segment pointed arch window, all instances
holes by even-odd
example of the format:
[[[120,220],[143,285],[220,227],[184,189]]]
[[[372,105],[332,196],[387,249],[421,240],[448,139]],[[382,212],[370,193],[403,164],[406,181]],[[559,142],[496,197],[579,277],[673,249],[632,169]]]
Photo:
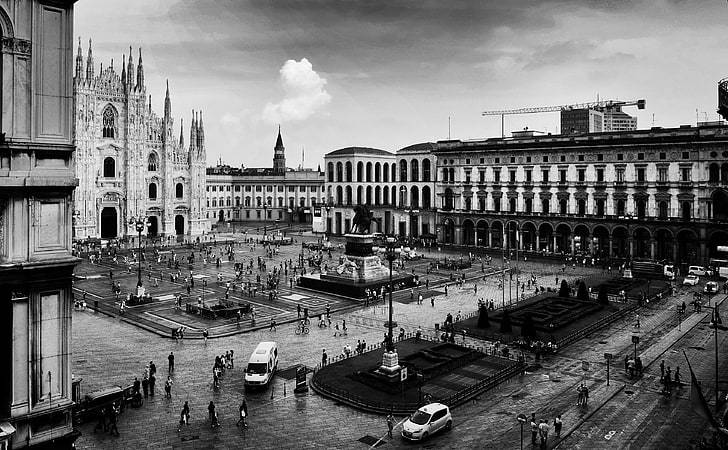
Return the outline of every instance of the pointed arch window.
[[[157,185],[153,182],[149,184],[148,189],[148,198],[151,200],[156,200],[157,198]],[[214,205],[214,198],[213,200],[213,207]]]
[[[115,163],[115,159],[112,157],[105,157],[103,164],[103,176],[106,178],[116,178]]]
[[[179,199],[183,198],[184,188],[182,183],[177,183],[175,188],[176,198]]]
[[[156,153],[153,152],[149,154],[148,161],[148,171],[152,172],[156,172],[157,171],[158,163],[158,159]]]
[[[116,126],[115,119],[115,114],[111,106],[107,106],[104,111],[102,115],[102,136],[105,138],[115,138],[115,130]]]

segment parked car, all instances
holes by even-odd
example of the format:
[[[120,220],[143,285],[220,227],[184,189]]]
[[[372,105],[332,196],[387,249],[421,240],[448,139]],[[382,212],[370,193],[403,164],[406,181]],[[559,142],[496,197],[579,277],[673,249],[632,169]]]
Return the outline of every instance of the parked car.
[[[402,433],[402,437],[409,440],[425,440],[431,435],[443,429],[448,430],[452,429],[452,417],[449,408],[445,405],[438,403],[431,403],[420,408],[403,423]]]
[[[718,293],[719,289],[718,283],[713,281],[708,281],[704,287],[703,292],[710,295]]]
[[[699,277],[698,276],[693,274],[688,274],[684,279],[682,284],[684,285],[688,285],[693,286],[697,285],[699,281]]]
[[[691,274],[701,276],[710,276],[712,275],[712,271],[707,268],[703,266],[689,266],[688,270],[688,274]]]

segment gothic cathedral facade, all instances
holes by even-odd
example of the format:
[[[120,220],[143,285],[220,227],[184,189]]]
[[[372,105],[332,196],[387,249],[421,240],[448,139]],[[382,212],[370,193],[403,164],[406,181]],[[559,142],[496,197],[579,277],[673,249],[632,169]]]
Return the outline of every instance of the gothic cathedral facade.
[[[205,199],[206,185],[206,154],[202,112],[192,112],[189,145],[185,147],[183,126],[180,120],[180,137],[175,137],[169,88],[167,83],[163,117],[158,116],[152,109],[151,95],[147,95],[141,51],[135,68],[131,54],[122,58],[121,74],[117,73],[113,64],[95,72],[90,39],[85,65],[79,40],[74,79],[76,164],[75,171],[79,184],[75,191],[73,223],[74,239],[98,238],[109,239],[137,235],[136,226],[130,223],[132,219],[148,218],[145,233],[148,237],[182,235],[199,235],[208,230]]]

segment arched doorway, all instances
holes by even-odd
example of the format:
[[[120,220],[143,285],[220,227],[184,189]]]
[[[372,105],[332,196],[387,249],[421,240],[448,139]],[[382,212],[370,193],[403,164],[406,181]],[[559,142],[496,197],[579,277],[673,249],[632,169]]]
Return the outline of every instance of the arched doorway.
[[[589,241],[589,230],[587,226],[581,224],[574,227],[574,244],[575,248],[572,250],[583,255],[592,254],[592,248]]]
[[[691,230],[683,230],[678,233],[677,239],[678,241],[678,261],[682,266],[683,273],[687,273],[687,265],[696,263],[698,258],[699,252],[698,239],[696,234]]]
[[[112,207],[104,207],[101,212],[101,238],[116,238],[118,234],[118,217],[117,213],[116,208]]]
[[[562,254],[572,254],[571,241],[571,229],[567,224],[563,223],[557,226],[556,231],[556,247],[555,251]]]
[[[506,238],[506,243],[505,243],[507,250],[513,252],[517,248],[518,234],[519,225],[516,221],[511,221],[506,224],[506,228],[505,232]]]
[[[490,230],[491,242],[491,247],[496,248],[502,248],[503,244],[503,225],[500,221],[496,221],[491,224]]]
[[[612,255],[610,251],[609,244],[609,239],[610,235],[608,229],[603,226],[596,226],[593,230],[594,253],[601,258],[611,258]]]
[[[712,206],[713,218],[716,219],[724,220],[728,219],[728,194],[723,190],[715,190],[711,196],[712,200]]]
[[[530,222],[526,222],[522,227],[521,235],[521,239],[523,243],[522,247],[524,251],[534,251],[536,248],[536,228],[534,224]]]
[[[153,237],[157,236],[159,228],[158,219],[156,216],[149,216],[148,219],[148,228],[147,233],[149,237]]]
[[[179,235],[185,234],[185,220],[184,216],[180,215],[176,215],[175,218],[175,232],[178,236]]]
[[[487,235],[488,231],[488,225],[486,221],[480,220],[477,224],[476,228],[477,234],[477,240],[476,245],[481,246],[488,246],[488,239]]]
[[[223,222],[225,218],[223,209],[222,211],[221,209],[218,214],[218,220],[219,222]],[[179,217],[181,216],[176,216]],[[181,233],[176,233],[179,234]]]
[[[708,252],[709,258],[721,259],[722,260],[726,259],[725,252],[718,252],[717,249],[720,246],[728,246],[728,232],[724,231],[715,231],[710,235],[708,245]]]
[[[628,243],[628,233],[625,227],[616,227],[612,233],[612,250],[614,255],[619,258],[626,258],[629,252]]]
[[[666,229],[661,229],[656,232],[656,260],[664,260],[673,261],[674,256],[673,253],[674,244],[674,240],[672,232]]]
[[[552,226],[548,223],[544,223],[540,225],[538,232],[539,232],[539,246],[539,251],[546,251],[553,252],[554,250],[553,246],[555,244],[553,240],[554,234]]]
[[[474,231],[475,229],[474,225],[472,221],[467,218],[463,223],[463,245],[475,245],[475,235]]]
[[[644,228],[639,228],[634,231],[633,236],[633,258],[638,258],[647,259],[651,258],[651,236],[648,230]]]
[[[451,219],[446,219],[443,224],[443,242],[447,244],[453,243],[454,239],[454,234],[455,230],[454,223]]]

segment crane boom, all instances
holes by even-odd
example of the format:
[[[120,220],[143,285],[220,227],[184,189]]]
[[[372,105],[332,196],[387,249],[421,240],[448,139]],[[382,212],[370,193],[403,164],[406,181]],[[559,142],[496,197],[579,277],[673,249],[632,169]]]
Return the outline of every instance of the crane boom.
[[[482,116],[497,115],[507,115],[552,112],[575,109],[587,109],[610,108],[628,106],[636,106],[640,109],[644,109],[647,103],[644,99],[623,101],[608,100],[576,104],[524,108],[503,110],[483,111]]]

